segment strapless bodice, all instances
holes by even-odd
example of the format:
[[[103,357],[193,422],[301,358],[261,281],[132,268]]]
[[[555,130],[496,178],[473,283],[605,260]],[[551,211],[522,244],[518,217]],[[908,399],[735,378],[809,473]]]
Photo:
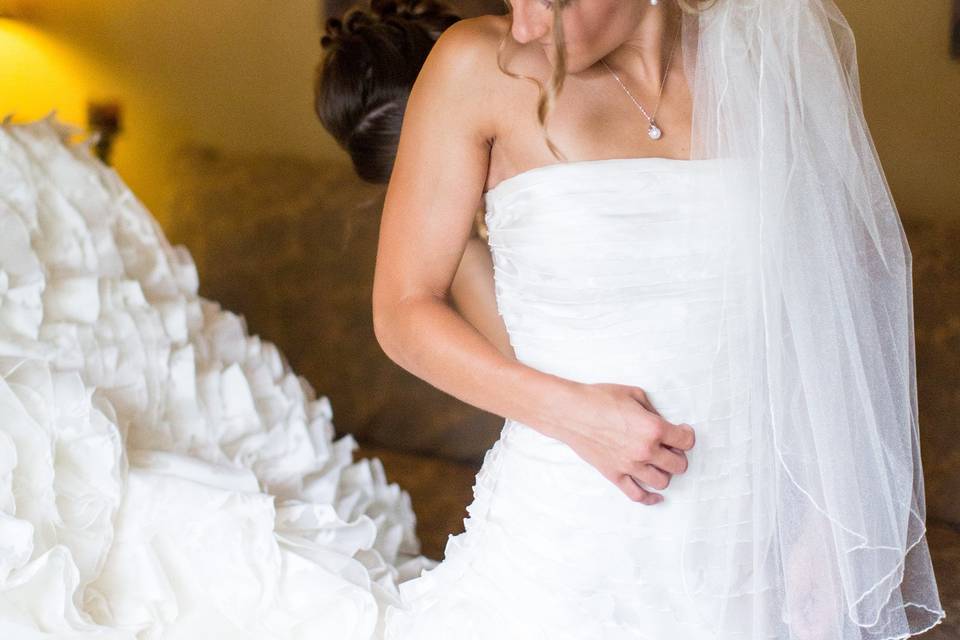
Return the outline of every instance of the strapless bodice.
[[[740,247],[730,213],[730,196],[739,192],[724,186],[731,173],[722,161],[638,158],[571,162],[532,169],[501,182],[485,194],[486,219],[494,264],[496,300],[518,359],[536,369],[581,382],[611,382],[642,387],[655,410],[672,423],[688,422],[696,431],[696,445],[687,453],[688,469],[672,476],[661,505],[638,505],[563,440],[508,417],[478,474],[464,532],[448,539],[442,564],[400,587],[406,609],[389,614],[387,640],[450,638],[464,629],[476,630],[472,638],[634,639],[641,638],[740,638],[757,622],[752,599],[714,598],[713,593],[756,593],[770,588],[766,582],[750,580],[755,532],[764,528],[767,512],[758,521],[751,485],[756,450],[739,427],[744,407],[736,370],[729,367],[741,321],[737,315],[738,269],[729,268]]]
[[[724,250],[725,218],[718,204],[722,175],[720,159],[692,160],[650,157],[579,161],[542,166],[508,178],[484,194],[489,241],[495,272],[496,301],[518,360],[543,371],[584,382],[616,382],[667,388],[702,380],[716,348],[723,289],[721,255]]]

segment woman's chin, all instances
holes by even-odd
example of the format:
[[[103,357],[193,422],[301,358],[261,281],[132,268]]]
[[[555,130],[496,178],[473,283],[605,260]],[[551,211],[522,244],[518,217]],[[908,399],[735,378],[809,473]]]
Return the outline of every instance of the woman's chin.
[[[568,51],[565,63],[565,70],[567,75],[573,75],[585,71],[595,64],[597,60],[590,60],[578,55],[574,54]],[[556,66],[557,59],[552,47],[545,48],[545,54],[552,69]]]

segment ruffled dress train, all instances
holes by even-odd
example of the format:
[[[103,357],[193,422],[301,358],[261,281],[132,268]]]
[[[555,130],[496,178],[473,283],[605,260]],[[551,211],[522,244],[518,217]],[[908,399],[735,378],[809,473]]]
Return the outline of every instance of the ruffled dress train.
[[[351,459],[356,443],[348,434],[336,440],[330,403],[292,370],[274,345],[248,333],[244,319],[197,295],[197,273],[187,250],[169,245],[156,222],[114,172],[94,159],[86,146],[67,141],[72,131],[51,116],[35,123],[0,126],[0,595],[0,638],[196,639],[211,638],[364,640],[381,635],[383,608],[398,599],[397,583],[436,563],[420,554],[409,494],[387,481],[380,459]]]

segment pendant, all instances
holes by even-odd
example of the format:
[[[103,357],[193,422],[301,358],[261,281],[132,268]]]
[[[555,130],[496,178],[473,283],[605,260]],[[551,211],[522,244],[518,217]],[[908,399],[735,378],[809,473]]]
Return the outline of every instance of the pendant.
[[[658,140],[662,136],[662,132],[660,128],[652,121],[650,121],[650,125],[648,129],[648,136],[654,140]]]

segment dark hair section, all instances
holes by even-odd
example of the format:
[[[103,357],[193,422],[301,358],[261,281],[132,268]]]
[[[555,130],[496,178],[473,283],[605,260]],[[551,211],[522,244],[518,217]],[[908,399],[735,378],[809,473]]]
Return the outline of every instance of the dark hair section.
[[[364,181],[381,184],[388,183],[395,159],[403,116],[410,90],[432,46],[446,28],[462,18],[441,0],[370,0],[369,9],[354,5],[341,16],[327,18],[321,41],[323,56],[317,67],[314,85],[314,108],[319,120],[340,146],[349,153],[356,173]]]

